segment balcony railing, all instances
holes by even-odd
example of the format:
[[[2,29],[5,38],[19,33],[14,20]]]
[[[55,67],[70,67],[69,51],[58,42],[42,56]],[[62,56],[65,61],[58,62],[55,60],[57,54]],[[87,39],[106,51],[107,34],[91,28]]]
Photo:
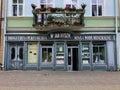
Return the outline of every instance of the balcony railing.
[[[65,28],[76,29],[80,29],[81,26],[84,26],[84,21],[85,7],[83,7],[80,9],[72,9],[74,8],[70,9],[54,8],[44,9],[46,8],[35,8],[37,7],[32,5],[33,11],[32,9],[33,17],[33,27],[34,27],[41,30],[49,30],[59,28]]]

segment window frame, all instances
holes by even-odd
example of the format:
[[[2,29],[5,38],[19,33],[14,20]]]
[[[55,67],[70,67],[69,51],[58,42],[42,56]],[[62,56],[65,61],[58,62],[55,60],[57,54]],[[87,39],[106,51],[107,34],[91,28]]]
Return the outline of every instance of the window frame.
[[[52,7],[55,7],[55,0],[53,0],[53,3],[48,3],[48,0],[45,0],[45,3],[41,3],[41,0],[38,0],[38,2],[37,6],[40,7],[42,6],[40,5],[46,5],[46,9],[48,6],[48,5],[52,5]]]
[[[105,0],[103,0],[102,4],[103,5],[99,4],[99,0],[96,0],[97,5],[96,3],[97,7],[97,15],[93,16],[92,13],[93,12],[92,9],[92,5],[96,5],[91,2],[94,0],[91,0],[90,8],[91,14],[90,15],[94,17],[100,17],[104,16],[105,7],[104,9],[105,4]],[[99,13],[98,14],[99,10],[98,12],[98,6],[101,5],[102,7],[102,15],[98,15]]]
[[[13,12],[10,12],[10,16],[16,17],[20,17],[24,16],[24,9],[25,5],[24,7],[25,3],[25,0],[23,0],[23,3],[19,3],[19,0],[17,0],[17,3],[13,3],[13,0],[11,0],[10,3],[11,3],[11,7],[10,8],[12,9],[9,9]],[[17,14],[15,15],[14,16],[13,7],[15,5],[17,5]],[[20,12],[19,13],[20,7],[21,4],[22,6],[22,14],[21,15],[19,14]]]
[[[94,64],[94,65],[106,65],[107,64],[107,59],[106,58],[107,56],[106,56],[107,54],[106,54],[106,42],[103,42],[103,43],[97,44],[97,43],[93,44],[93,51],[92,52],[93,52],[92,58],[93,58],[93,60],[92,60],[92,64]],[[102,60],[102,59],[100,59],[100,56],[102,55],[100,51],[100,48],[104,48],[104,62],[100,62],[100,60]],[[97,62],[94,60],[94,56],[99,56],[97,58],[98,61]],[[94,48],[97,48],[98,50],[97,53],[94,53]],[[94,54],[96,54],[96,55],[94,55]],[[99,61],[99,62],[98,62]]]

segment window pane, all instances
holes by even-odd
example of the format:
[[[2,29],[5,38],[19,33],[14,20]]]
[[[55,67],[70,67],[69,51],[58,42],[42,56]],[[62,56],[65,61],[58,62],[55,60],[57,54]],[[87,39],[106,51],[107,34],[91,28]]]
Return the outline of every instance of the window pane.
[[[42,62],[46,62],[45,63],[48,61],[47,56],[47,48],[42,48]]]
[[[52,62],[52,48],[48,48],[48,62]]]
[[[19,58],[22,59],[23,59],[23,48],[20,48],[19,53]]]
[[[99,5],[98,8],[98,15],[101,16],[102,14],[102,6]]]
[[[13,0],[13,3],[17,3],[17,0]]]
[[[23,3],[23,0],[19,0],[19,3]]]
[[[17,5],[13,5],[13,16],[17,16]]]
[[[93,47],[93,63],[98,63],[99,54],[98,51],[98,47]]]
[[[23,15],[23,6],[21,5],[19,5],[19,14],[20,16]]]
[[[48,0],[48,5],[50,3],[54,3],[54,0]]]
[[[56,49],[56,64],[64,64],[64,43],[58,43]]]
[[[40,3],[46,3],[46,0],[40,0]]]
[[[92,16],[97,16],[97,5],[92,5]]]
[[[15,48],[12,48],[11,51],[11,59],[15,59]]]
[[[28,60],[28,64],[37,64],[38,60],[38,47],[37,43],[28,43],[28,58],[27,56]]]
[[[89,43],[82,43],[82,63],[85,64],[90,64],[90,52]]]
[[[77,4],[77,0],[72,0],[72,4],[75,5]]]
[[[95,5],[97,4],[97,0],[92,0],[92,4]]]
[[[98,4],[101,5],[103,4],[103,0],[98,0]]]
[[[99,49],[100,55],[99,61],[101,64],[105,63],[105,48],[104,47],[100,47]]]
[[[67,4],[71,4],[71,0],[65,0],[66,5]]]

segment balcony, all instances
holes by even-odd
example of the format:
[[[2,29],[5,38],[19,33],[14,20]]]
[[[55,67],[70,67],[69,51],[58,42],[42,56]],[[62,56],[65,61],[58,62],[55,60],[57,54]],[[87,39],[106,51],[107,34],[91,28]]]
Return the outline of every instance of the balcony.
[[[84,18],[85,10],[85,6],[80,9],[72,8],[64,8],[66,9],[58,8],[36,8],[36,6],[34,5],[32,5],[33,11],[32,9],[33,17],[33,27],[40,30],[46,30],[61,29],[65,29],[78,30],[82,27],[84,26]]]

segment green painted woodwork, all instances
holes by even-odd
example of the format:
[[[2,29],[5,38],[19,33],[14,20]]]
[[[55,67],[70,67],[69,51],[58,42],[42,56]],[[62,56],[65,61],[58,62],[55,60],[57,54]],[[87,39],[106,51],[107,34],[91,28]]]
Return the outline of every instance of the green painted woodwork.
[[[8,18],[7,21],[7,27],[12,27],[12,28],[16,27],[14,28],[21,27],[32,27],[32,20],[33,22],[32,18],[28,17],[28,18],[17,17],[19,18],[15,17],[16,18],[10,17],[12,18]]]
[[[85,18],[85,27],[115,27],[115,19],[113,18],[103,18],[99,17],[101,18],[97,17],[99,18],[95,18],[91,17],[93,18]]]
[[[113,17],[85,17],[85,27],[115,27],[115,18]],[[19,27],[17,28],[23,27],[21,28],[27,27],[31,28],[32,27],[33,19],[32,17],[9,17],[7,20],[7,27],[10,28],[16,28]]]

